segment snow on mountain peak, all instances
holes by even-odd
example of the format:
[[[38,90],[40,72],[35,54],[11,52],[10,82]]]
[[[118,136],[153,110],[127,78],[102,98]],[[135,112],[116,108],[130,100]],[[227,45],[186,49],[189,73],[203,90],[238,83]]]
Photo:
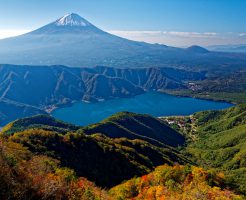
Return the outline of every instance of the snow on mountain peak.
[[[77,14],[73,13],[72,14],[68,14],[62,17],[56,21],[55,22],[56,25],[59,26],[87,26],[91,25],[90,23]]]

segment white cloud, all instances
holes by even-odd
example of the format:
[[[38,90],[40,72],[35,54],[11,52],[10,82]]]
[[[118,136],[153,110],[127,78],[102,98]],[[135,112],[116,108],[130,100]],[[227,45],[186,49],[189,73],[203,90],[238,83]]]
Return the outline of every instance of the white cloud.
[[[226,33],[206,32],[202,32],[168,31],[151,31],[147,30],[141,31],[133,31],[125,30],[127,31],[119,30],[111,30],[110,33],[129,39],[138,41],[142,41],[150,43],[157,43],[164,44],[172,46],[189,46],[194,44],[199,45],[205,46],[219,44],[241,44],[246,43],[246,33]],[[0,39],[11,37],[23,34],[28,32],[31,30],[17,29],[0,29]]]
[[[158,36],[165,35],[183,37],[214,37],[218,35],[218,33],[212,32],[206,32],[202,33],[196,32],[186,32],[168,31],[127,31],[113,30],[108,32],[114,34],[134,36],[141,36],[145,35],[154,36]]]
[[[240,33],[239,36],[242,37],[246,36],[246,33]]]
[[[141,36],[145,35],[152,36],[158,36],[163,34],[165,32],[161,31],[126,31],[116,30],[107,31],[109,32],[109,33],[117,35],[134,36]]]
[[[240,35],[237,33],[227,33],[205,32],[193,32],[171,31],[127,31],[117,30],[108,31],[119,36],[134,40],[141,41],[143,41],[151,43],[159,43],[174,46],[181,46],[200,45],[205,46],[219,44],[235,44],[246,43],[246,41],[245,37],[241,37],[246,35],[246,33],[241,33]]]
[[[29,32],[30,30],[14,29],[0,29],[0,39],[11,37],[23,34]]]
[[[180,32],[173,31],[165,33],[172,36],[184,37],[195,38],[200,38],[198,37],[204,38],[209,37],[213,37],[217,35],[217,33],[209,32],[199,33],[201,32]]]

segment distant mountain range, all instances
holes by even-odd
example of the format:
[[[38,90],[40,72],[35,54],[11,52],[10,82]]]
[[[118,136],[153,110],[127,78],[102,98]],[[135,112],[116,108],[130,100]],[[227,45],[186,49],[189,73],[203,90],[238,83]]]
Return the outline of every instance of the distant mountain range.
[[[117,67],[171,67],[201,69],[220,69],[233,70],[239,67],[244,67],[246,63],[246,56],[241,54],[211,52],[201,47],[195,46],[186,49],[170,47],[165,45],[155,44],[150,44],[142,42],[131,41],[108,33],[98,28],[83,18],[76,14],[69,14],[49,24],[31,32],[23,35],[11,38],[0,40],[0,63],[12,64],[45,65],[64,65],[72,67],[93,67],[99,65]],[[230,65],[234,66],[232,69]]]
[[[144,68],[134,69],[101,67],[89,68],[71,68],[63,66],[26,66],[4,65],[0,65],[0,117],[1,115],[0,125],[14,119],[39,113],[43,113],[54,106],[57,106],[83,100],[88,101],[96,101],[102,99],[106,99],[130,97],[135,95],[142,94],[146,91],[165,89],[179,89],[186,88],[184,81],[189,80],[201,80],[205,78],[205,72],[194,72],[169,68]]]
[[[212,51],[228,52],[242,53],[246,53],[246,44],[240,44],[242,45],[238,44],[240,45],[218,45],[208,46],[207,48]]]

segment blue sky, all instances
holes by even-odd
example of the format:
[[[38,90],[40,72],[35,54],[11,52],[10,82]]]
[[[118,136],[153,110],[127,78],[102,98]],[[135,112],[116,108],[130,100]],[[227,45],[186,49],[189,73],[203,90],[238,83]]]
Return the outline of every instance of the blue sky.
[[[142,40],[153,43],[157,42],[177,46],[183,46],[193,44],[209,45],[212,44],[233,44],[246,43],[246,0],[44,0],[40,1],[36,0],[0,0],[0,37],[5,37],[14,35],[34,29],[53,21],[67,13],[76,12],[97,26],[105,30],[131,39]]]

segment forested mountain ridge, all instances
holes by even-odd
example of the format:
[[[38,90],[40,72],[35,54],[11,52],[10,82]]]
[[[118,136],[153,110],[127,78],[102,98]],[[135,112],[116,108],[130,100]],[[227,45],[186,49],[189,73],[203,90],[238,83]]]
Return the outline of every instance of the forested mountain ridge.
[[[78,127],[60,121],[45,115],[39,115],[14,121],[2,129],[2,136],[8,138],[9,141],[20,143],[27,147],[32,152],[38,155],[47,155],[56,159],[60,160],[61,166],[73,169],[77,175],[85,177],[94,182],[98,185],[104,187],[111,187],[119,183],[136,175],[141,175],[148,172],[157,166],[165,163],[170,164],[178,163],[185,164],[191,162],[168,144],[175,146],[180,145],[179,140],[174,137],[179,136],[181,141],[184,142],[183,136],[174,131],[170,131],[167,126],[163,124],[159,129],[164,137],[169,135],[165,142],[160,140],[160,144],[155,137],[157,145],[154,142],[150,143],[151,139],[144,137],[146,133],[142,132],[141,128],[138,129],[139,133],[131,131],[132,135],[130,139],[126,132],[119,136],[109,128],[108,132],[111,137],[106,136],[99,130],[93,134],[87,135]],[[154,129],[155,125],[154,120],[151,116],[143,115],[145,120],[150,119],[149,129]],[[138,125],[138,121],[133,121],[127,127],[134,127]],[[132,113],[125,113],[125,117],[131,117]],[[119,127],[118,130],[125,129],[124,127]],[[160,123],[157,118],[155,123]]]
[[[17,132],[21,132],[26,130],[33,129],[37,128],[49,131],[54,131],[61,134],[64,134],[68,132],[78,131],[81,127],[64,122],[56,119],[48,115],[35,115],[35,116],[19,119],[16,120],[10,123],[3,127],[1,134],[6,135],[11,135]]]
[[[223,188],[223,174],[217,174],[206,171],[201,168],[186,166],[181,166],[177,165],[173,167],[164,165],[155,169],[155,171],[140,178],[136,178],[114,187],[108,191],[100,189],[93,183],[82,177],[78,177],[72,169],[61,167],[58,160],[47,156],[37,155],[34,154],[20,144],[0,138],[0,176],[1,180],[0,191],[0,199],[7,199],[29,200],[34,199],[54,199],[77,200],[109,200],[128,199],[134,197],[137,199],[155,199],[160,200],[164,198],[171,198],[175,199],[180,198],[211,200],[221,199],[226,200],[241,200],[244,198],[228,190]]]
[[[172,129],[160,120],[156,118],[149,115],[139,114],[127,112],[120,112],[98,123],[83,127],[77,126],[67,123],[63,122],[52,117],[48,115],[38,115],[21,119],[19,119],[8,124],[2,129],[1,133],[6,136],[11,135],[15,133],[37,128],[42,129],[48,131],[54,131],[60,134],[65,134],[69,132],[75,132],[88,135],[93,135],[99,133],[111,138],[118,138],[139,139],[144,140],[154,145],[163,147],[172,146],[174,147],[181,146],[185,143],[184,137],[179,133]]]
[[[190,82],[187,86],[188,89],[166,90],[165,91],[170,94],[178,95],[183,96],[191,96],[196,98],[209,99],[217,100],[221,101],[222,100],[227,102],[231,102],[235,104],[241,104],[246,103],[246,73],[245,69],[243,70],[237,71],[229,74],[225,73],[221,74],[221,73],[217,74],[211,73],[207,74],[207,78],[203,80],[193,81]]]
[[[156,141],[169,134],[168,140],[178,144],[175,138],[178,134],[175,130],[171,131],[158,120],[146,115],[124,112],[112,116],[98,124],[83,128],[60,121],[46,115],[40,115],[14,121],[3,128],[0,138],[0,177],[5,184],[0,187],[2,197],[18,195],[23,200],[25,194],[28,200],[30,194],[37,198],[42,198],[46,195],[53,198],[62,195],[66,199],[132,199],[161,199],[165,197],[179,199],[183,198],[212,200],[221,199],[230,200],[243,199],[243,197],[235,194],[232,190],[245,194],[244,187],[245,179],[244,175],[245,165],[245,105],[238,105],[222,111],[206,111],[193,114],[194,119],[186,123],[194,122],[197,128],[196,139],[184,146],[182,151],[169,146],[149,143],[147,138],[136,139],[139,134],[145,135],[149,132],[149,138],[155,136]],[[107,190],[102,190],[88,181],[92,181]],[[173,166],[161,166],[152,171],[155,167],[164,163]],[[117,129],[111,129],[111,123],[117,124]],[[131,139],[123,138],[125,133],[127,138],[131,131]],[[121,184],[119,184],[126,179],[132,179]],[[196,166],[196,164],[205,168],[206,170]],[[143,176],[140,178],[132,178],[135,176]],[[8,187],[13,188],[6,193]],[[25,183],[28,179],[31,184]],[[78,178],[79,175],[86,178]]]
[[[246,153],[245,149],[246,145],[246,104],[241,104],[225,110],[219,111],[205,111],[197,113],[193,115],[193,120],[196,129],[193,134],[195,139],[190,142],[185,150],[196,163],[201,166],[207,169],[212,169],[218,171],[224,172],[225,176],[225,182],[233,188],[242,193],[246,194],[245,186],[246,180]]]
[[[159,145],[163,144],[175,147],[184,145],[185,141],[184,137],[175,131],[158,119],[147,115],[138,114],[127,112],[121,112],[114,115],[96,124],[90,125],[85,127],[81,129],[84,133],[89,134],[101,133],[109,137],[114,138],[125,137],[129,139],[140,139],[145,140],[155,145]]]

